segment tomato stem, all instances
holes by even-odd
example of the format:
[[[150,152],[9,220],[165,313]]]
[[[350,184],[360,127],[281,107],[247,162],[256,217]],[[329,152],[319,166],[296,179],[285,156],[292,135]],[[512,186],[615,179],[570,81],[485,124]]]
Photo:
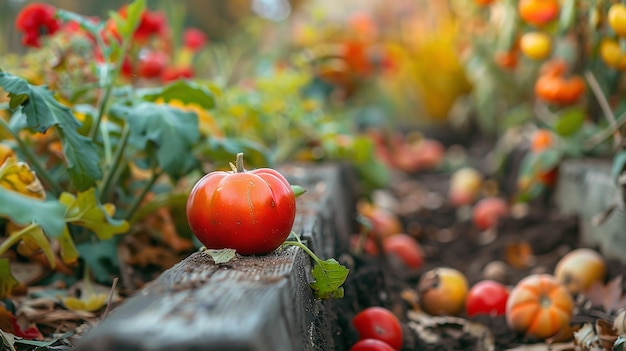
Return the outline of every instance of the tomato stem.
[[[244,167],[243,153],[237,153],[236,158],[236,162],[235,167],[236,165],[235,172],[238,173],[242,173],[246,171]]]

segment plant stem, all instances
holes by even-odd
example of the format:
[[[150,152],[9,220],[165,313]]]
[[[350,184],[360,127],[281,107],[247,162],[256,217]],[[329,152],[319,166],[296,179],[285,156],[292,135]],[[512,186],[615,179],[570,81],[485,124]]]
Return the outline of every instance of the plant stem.
[[[127,145],[129,139],[130,131],[128,124],[124,124],[120,140],[111,164],[104,177],[102,183],[102,187],[100,193],[100,201],[104,202],[110,190],[112,184],[113,176],[119,167]]]
[[[33,223],[23,228],[18,232],[14,234],[9,236],[5,241],[0,244],[0,256],[2,256],[8,249],[21,240],[23,236],[29,232],[31,230],[38,226],[38,224]]]
[[[154,171],[151,177],[145,185],[141,192],[134,200],[132,204],[130,205],[128,210],[125,215],[125,220],[129,220],[133,217],[135,212],[137,211],[143,200],[147,194],[152,188],[156,181],[163,172],[158,171]]]
[[[105,81],[105,88],[103,96],[98,102],[98,114],[94,123],[91,128],[88,136],[94,142],[98,130],[104,116],[108,111],[109,102],[114,85],[123,64],[126,53],[132,39],[127,37],[123,41],[117,60],[112,71],[107,69],[107,75]]]
[[[616,118],[615,122],[615,126],[611,126],[599,132],[589,139],[585,141],[584,146],[586,149],[590,149],[596,146],[609,137],[614,134],[617,130],[619,128],[626,124],[626,112],[624,112]]]
[[[288,245],[295,246],[296,246],[304,250],[316,263],[320,264],[322,261],[313,251],[304,244],[302,242],[299,237],[299,236],[294,234],[296,241],[286,241],[281,245],[284,246]]]
[[[614,114],[597,80],[591,71],[587,71],[583,73],[588,82],[591,89],[599,104],[613,131],[614,141],[614,147],[618,147],[622,145],[622,137],[618,130],[619,128]]]
[[[237,173],[241,173],[245,172],[243,156],[243,153],[238,153],[236,156],[236,171]]]
[[[51,178],[49,174],[30,149],[14,130],[13,131],[4,119],[0,117],[0,124],[7,132],[11,134],[17,143],[20,150],[24,155],[30,164],[34,169],[38,177],[42,179],[45,184],[47,184],[54,196],[58,196],[62,191],[59,185]]]

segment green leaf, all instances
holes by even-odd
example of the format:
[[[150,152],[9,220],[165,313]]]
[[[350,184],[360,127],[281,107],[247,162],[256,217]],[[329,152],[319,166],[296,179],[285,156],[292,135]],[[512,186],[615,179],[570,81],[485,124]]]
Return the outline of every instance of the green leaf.
[[[238,138],[228,137],[226,138],[212,138],[208,139],[202,152],[207,157],[208,157],[217,164],[221,164],[228,165],[229,162],[233,160],[236,154],[241,152],[245,155],[248,168],[272,165],[268,155],[268,150],[260,143],[244,138]]]
[[[81,193],[76,196],[66,192],[62,193],[58,201],[68,207],[65,216],[65,220],[70,223],[85,227],[91,230],[101,239],[111,239],[114,235],[127,232],[130,226],[129,223],[124,220],[113,219],[103,206],[99,204],[95,192],[95,187]]]
[[[25,236],[29,236],[36,242],[39,247],[43,252],[47,259],[51,268],[54,268],[56,263],[55,256],[48,239],[40,226],[35,226],[29,230],[25,234]]]
[[[209,249],[203,248],[202,252],[210,256],[213,260],[215,264],[220,264],[229,262],[236,257],[236,250],[232,249]]]
[[[315,280],[310,285],[314,291],[317,298],[321,299],[334,298],[341,298],[345,295],[342,286],[348,275],[349,271],[350,270],[331,257],[330,259],[317,261],[311,273]]]
[[[111,107],[111,113],[127,119],[131,132],[129,143],[141,150],[145,150],[150,143],[156,150],[156,158],[159,166],[169,175],[175,177],[184,175],[196,165],[196,160],[192,155],[192,148],[199,141],[198,118],[195,113],[186,111],[163,104],[157,104],[149,102],[144,102],[132,107],[117,106]]]
[[[4,258],[0,258],[0,299],[3,299],[9,296],[14,287],[18,285],[19,283],[14,277],[11,271],[10,272],[9,260]]]
[[[56,201],[43,201],[28,197],[1,187],[0,188],[0,217],[8,218],[19,225],[28,225],[32,223],[36,223],[41,226],[47,235],[54,237],[59,236],[62,232],[65,225],[64,216],[66,209],[62,204]]]
[[[99,36],[101,28],[104,26],[105,21],[99,22],[95,22],[91,19],[80,14],[65,10],[57,8],[56,11],[56,16],[65,22],[72,21],[78,23],[81,27],[94,36]]]
[[[562,34],[567,33],[575,23],[577,18],[577,0],[565,0],[562,1],[559,19],[558,31]]]
[[[60,237],[58,238],[60,253],[61,258],[63,262],[67,264],[71,264],[76,263],[80,255],[76,247],[72,237],[66,225]]]
[[[115,276],[119,276],[119,263],[117,251],[117,240],[113,239],[105,240],[89,242],[83,242],[76,245],[81,257],[86,263],[93,274],[94,280],[100,283],[109,285],[113,280]]]
[[[615,155],[613,159],[611,172],[611,176],[614,181],[617,181],[617,178],[621,175],[624,170],[626,166],[626,151],[621,151]]]
[[[586,117],[583,109],[579,108],[569,108],[559,114],[558,120],[555,123],[553,128],[559,135],[564,136],[569,136],[574,134],[580,130],[584,123]]]
[[[162,88],[156,89],[152,89],[142,97],[144,100],[153,102],[159,99],[163,99],[166,103],[172,100],[177,100],[187,104],[195,104],[207,109],[212,109],[216,103],[214,93],[207,87],[194,82],[181,80]]]
[[[529,152],[522,161],[522,169],[527,166],[529,171],[535,174],[552,170],[555,167],[560,163],[562,157],[562,153],[555,149],[547,149],[540,152]]]
[[[127,6],[125,19],[119,16],[112,15],[117,24],[119,33],[126,38],[128,38],[134,33],[140,22],[141,16],[144,12],[146,8],[146,0],[136,0]]]
[[[68,173],[77,189],[84,190],[93,185],[102,175],[99,166],[99,157],[95,145],[86,137],[77,132],[81,125],[69,109],[55,100],[52,93],[44,87],[31,85],[21,78],[7,73],[0,73],[0,87],[9,92],[10,105],[16,108],[20,106],[30,128],[43,133],[53,126],[57,126],[57,130],[61,139],[64,154],[67,160]]]
[[[296,198],[306,193],[306,189],[303,188],[303,187],[296,185],[291,185],[292,190],[294,193]]]

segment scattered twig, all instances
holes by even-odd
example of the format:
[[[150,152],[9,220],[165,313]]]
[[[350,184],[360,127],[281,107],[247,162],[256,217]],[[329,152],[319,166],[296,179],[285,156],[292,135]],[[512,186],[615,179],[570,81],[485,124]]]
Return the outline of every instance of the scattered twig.
[[[111,289],[109,295],[107,305],[101,317],[103,319],[107,316],[110,311],[113,298],[118,281],[118,277],[115,277],[112,283]]]

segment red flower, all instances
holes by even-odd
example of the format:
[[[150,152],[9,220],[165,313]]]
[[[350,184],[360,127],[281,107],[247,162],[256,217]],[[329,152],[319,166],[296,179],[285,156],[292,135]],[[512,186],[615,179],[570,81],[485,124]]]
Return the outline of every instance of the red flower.
[[[192,68],[188,66],[184,66],[180,67],[169,67],[165,68],[161,75],[161,80],[165,83],[178,80],[183,79],[188,79],[193,78],[195,74]]]
[[[207,39],[205,33],[200,30],[196,28],[188,28],[184,30],[183,36],[184,46],[194,52],[200,49],[206,45]]]
[[[145,43],[152,35],[163,35],[167,33],[167,23],[166,16],[160,12],[156,12],[144,11],[141,15],[140,23],[133,34],[133,40],[138,43],[141,44]],[[116,27],[115,22],[111,19],[106,24],[104,29],[105,33],[105,39],[109,36],[121,41],[121,37]],[[122,18],[127,18],[127,5],[124,5],[118,12]]]
[[[23,33],[22,43],[26,46],[37,47],[41,46],[40,37],[47,35],[51,35],[60,29],[60,21],[55,18],[56,8],[51,5],[43,3],[31,3],[23,8],[18,15],[16,19],[16,28]]]
[[[157,51],[153,51],[141,56],[140,59],[137,71],[138,76],[144,78],[155,78],[160,77],[168,63],[169,59],[165,53]]]

